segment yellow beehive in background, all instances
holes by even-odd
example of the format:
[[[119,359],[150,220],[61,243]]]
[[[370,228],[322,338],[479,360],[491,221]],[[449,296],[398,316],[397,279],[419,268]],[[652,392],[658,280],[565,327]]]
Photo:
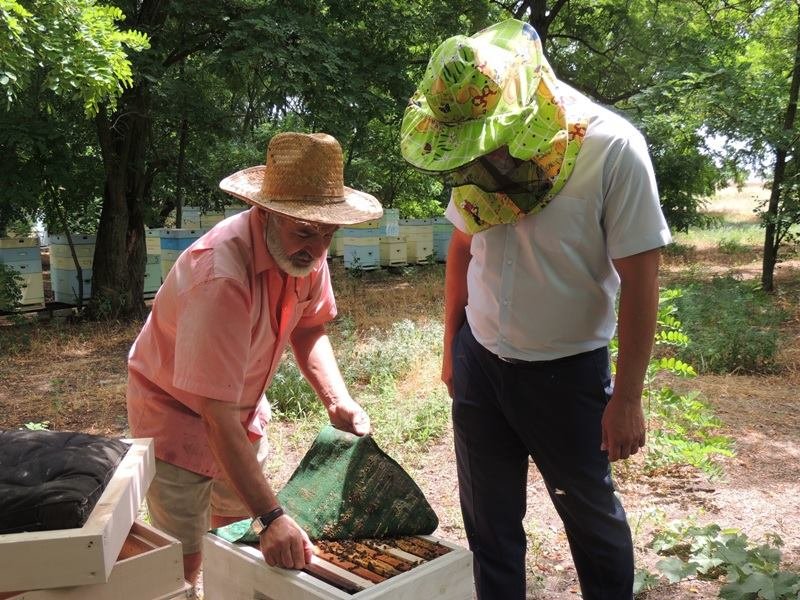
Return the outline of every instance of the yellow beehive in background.
[[[380,260],[381,266],[402,266],[407,264],[407,245],[405,239],[398,237],[380,237]]]
[[[434,253],[433,236],[433,226],[430,219],[401,219],[399,224],[400,230],[400,237],[405,239],[407,246],[407,259],[409,263],[425,263],[430,262]]]

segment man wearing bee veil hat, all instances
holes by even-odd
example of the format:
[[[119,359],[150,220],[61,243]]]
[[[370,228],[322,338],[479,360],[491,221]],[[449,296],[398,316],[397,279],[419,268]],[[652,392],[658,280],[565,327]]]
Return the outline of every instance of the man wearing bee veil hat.
[[[624,510],[614,492],[609,462],[628,458],[645,444],[645,425],[641,402],[643,382],[653,343],[657,312],[659,249],[672,239],[660,208],[652,166],[644,139],[627,121],[558,81],[546,61],[537,32],[526,23],[510,19],[470,36],[455,36],[442,43],[433,54],[402,122],[401,148],[404,158],[419,170],[439,177],[454,190],[445,214],[456,227],[448,251],[445,288],[445,329],[442,377],[453,400],[452,411],[462,514],[474,560],[476,590],[480,600],[523,600],[526,595],[524,512],[529,459],[534,460],[564,527],[585,599],[631,599],[633,580],[633,548]],[[615,381],[610,376],[608,345],[619,325],[619,352]],[[614,310],[619,290],[619,317]]]
[[[337,226],[381,218],[381,204],[370,195],[344,186],[342,153],[339,143],[327,134],[280,133],[270,140],[264,164],[234,173],[219,184],[222,190],[252,205],[250,210],[224,220],[182,253],[159,290],[152,311],[129,353],[128,414],[132,436],[154,438],[157,461],[156,476],[148,492],[148,508],[153,524],[179,539],[183,543],[185,577],[194,584],[201,564],[201,539],[207,530],[252,516],[264,558],[272,566],[301,569],[311,558],[312,546],[305,532],[284,512],[262,470],[267,444],[262,443],[270,407],[263,393],[276,371],[286,344],[291,344],[296,363],[325,406],[333,426],[359,436],[370,432],[370,419],[346,389],[324,327],[337,314],[325,255]]]

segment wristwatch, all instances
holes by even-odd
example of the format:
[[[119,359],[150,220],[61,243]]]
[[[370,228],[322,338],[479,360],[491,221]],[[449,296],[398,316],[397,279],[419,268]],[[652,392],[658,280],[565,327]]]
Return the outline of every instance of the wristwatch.
[[[251,527],[254,533],[259,536],[266,531],[273,521],[285,514],[279,505],[278,507],[265,514],[257,516],[253,519]]]

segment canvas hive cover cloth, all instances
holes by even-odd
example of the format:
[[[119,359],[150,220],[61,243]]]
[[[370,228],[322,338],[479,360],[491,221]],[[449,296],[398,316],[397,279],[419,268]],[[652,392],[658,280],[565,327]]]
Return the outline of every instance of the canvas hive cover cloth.
[[[392,537],[433,533],[438,525],[438,519],[416,483],[394,460],[378,447],[371,435],[358,436],[326,426],[321,431],[284,488],[278,494],[278,498],[285,511],[306,531],[312,540],[324,539],[329,540]],[[250,529],[251,520],[247,519],[216,530],[217,535],[229,541],[255,542],[259,539]]]
[[[65,529],[82,527],[130,446],[119,440],[81,433],[46,431],[0,430],[0,534]]]

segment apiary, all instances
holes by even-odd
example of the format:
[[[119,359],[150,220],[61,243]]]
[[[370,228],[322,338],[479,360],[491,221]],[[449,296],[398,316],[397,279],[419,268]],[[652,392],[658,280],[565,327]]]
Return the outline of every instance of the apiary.
[[[437,217],[432,219],[433,225],[433,241],[435,260],[438,262],[446,262],[448,248],[454,227],[445,217]]]
[[[375,220],[361,224],[340,229],[345,267],[353,269],[374,269],[380,267],[379,221]]]
[[[183,562],[180,542],[138,520],[132,525],[106,582],[93,584],[18,592],[0,593],[0,600],[165,600],[185,597],[185,591],[188,587],[183,578]]]

